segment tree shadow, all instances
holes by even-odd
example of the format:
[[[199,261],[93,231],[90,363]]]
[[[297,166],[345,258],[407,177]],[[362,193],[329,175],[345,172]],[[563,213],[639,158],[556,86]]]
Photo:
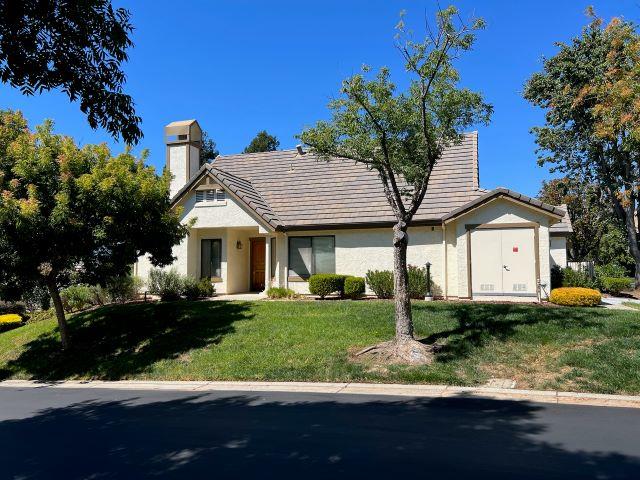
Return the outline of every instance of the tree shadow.
[[[21,395],[29,395],[31,405],[24,406],[15,392],[2,392],[5,405],[11,404],[11,418],[6,410],[0,414],[0,461],[4,478],[202,478],[301,478],[358,478],[409,475],[422,478],[473,479],[512,479],[569,478],[628,479],[640,477],[640,448],[637,441],[623,446],[608,442],[606,433],[616,427],[600,429],[597,420],[600,414],[595,407],[546,406],[520,402],[458,398],[417,399],[379,398],[357,395],[333,396],[265,393],[257,396],[230,392],[211,394],[70,390],[51,392],[27,390]],[[604,422],[613,421],[631,437],[640,420],[623,409],[606,409]],[[583,409],[575,436],[566,433],[576,412],[568,409]],[[37,409],[52,402],[56,406]],[[565,413],[568,424],[562,424]]]
[[[78,377],[111,380],[120,379],[143,371],[159,360],[176,358],[191,350],[218,343],[226,335],[234,332],[233,322],[252,318],[247,304],[239,302],[211,301],[191,302],[180,301],[176,302],[147,303],[134,305],[113,305],[77,314],[69,319],[73,345],[69,350],[62,352],[57,330],[46,333],[26,344],[18,358],[7,363],[7,368],[0,370],[0,381],[17,373],[26,374],[32,379],[49,380]]]
[[[561,308],[503,303],[504,304],[482,303],[449,303],[447,309],[458,324],[455,328],[434,333],[420,340],[426,344],[440,343],[438,361],[446,362],[468,357],[474,350],[483,346],[489,342],[497,340],[503,342],[514,336],[524,327],[539,325],[555,328],[565,326],[585,328],[601,326],[603,321],[594,318],[594,310],[588,311],[584,309]],[[596,311],[597,315],[607,315],[602,311]],[[428,308],[423,306],[417,308]]]

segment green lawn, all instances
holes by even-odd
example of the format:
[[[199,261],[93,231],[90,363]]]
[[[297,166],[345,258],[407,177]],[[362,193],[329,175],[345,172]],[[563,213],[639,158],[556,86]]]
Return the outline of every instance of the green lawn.
[[[357,381],[478,385],[493,377],[516,379],[518,388],[554,389],[631,394],[640,394],[640,316],[637,312],[604,309],[554,308],[527,305],[415,302],[413,309],[417,336],[444,344],[433,365],[420,367],[394,366],[383,368],[349,362],[350,351],[393,337],[393,304],[386,301],[214,302],[192,302],[182,301],[105,307],[76,315],[69,320],[75,346],[67,353],[61,353],[55,322],[51,320],[34,323],[0,334],[0,378],[59,379],[274,380],[286,381]]]

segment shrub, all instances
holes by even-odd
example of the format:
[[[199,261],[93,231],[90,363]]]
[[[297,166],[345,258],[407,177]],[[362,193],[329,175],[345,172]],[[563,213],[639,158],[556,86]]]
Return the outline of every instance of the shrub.
[[[162,301],[171,301],[179,299],[183,291],[184,282],[182,278],[175,269],[167,271],[156,269],[152,269],[149,274],[149,280],[148,284],[150,293],[160,296]]]
[[[267,296],[271,299],[294,298],[298,295],[291,289],[280,287],[270,287],[267,291]]]
[[[605,277],[615,277],[620,278],[627,277],[627,273],[626,268],[616,264],[612,263],[610,264],[594,266],[595,274],[596,278]]]
[[[94,304],[94,296],[91,287],[85,284],[79,284],[75,285],[72,285],[60,291],[60,295],[65,311],[70,312],[84,309]]]
[[[23,320],[20,315],[13,313],[9,313],[11,314],[6,314],[0,315],[0,331],[6,330],[20,326]]]
[[[369,270],[365,277],[366,283],[378,298],[385,299],[393,298],[394,288],[394,281],[393,272],[386,270],[381,271],[375,270]]]
[[[96,285],[91,287],[93,298],[93,303],[96,305],[105,305],[111,301],[108,293],[106,288],[105,288],[100,285]]]
[[[567,287],[597,288],[597,282],[589,277],[586,273],[574,270],[570,268],[563,269],[563,278],[562,287]]]
[[[634,279],[627,277],[605,277],[599,277],[599,283],[602,291],[604,291],[613,295],[619,295],[622,291],[627,290],[633,288],[634,284]]]
[[[31,312],[39,310],[46,310],[50,308],[50,295],[46,287],[38,285],[23,293],[22,298],[27,310]]]
[[[139,277],[128,275],[125,276],[115,277],[109,280],[105,286],[107,297],[111,302],[122,303],[136,299],[143,282]]]
[[[344,285],[346,277],[345,275],[333,274],[316,274],[310,276],[308,284],[310,293],[319,296],[322,300],[329,294],[337,292],[342,296],[344,292]]]
[[[9,314],[25,314],[25,306],[21,304],[12,302],[8,303],[0,303],[0,315]]]
[[[344,282],[344,294],[347,298],[356,299],[360,298],[365,292],[365,279],[361,277],[347,276]]]
[[[551,267],[550,275],[551,285],[551,289],[560,288],[563,284],[564,275],[564,271],[559,265],[555,265]]]
[[[550,299],[551,302],[559,305],[570,306],[596,306],[600,304],[601,300],[601,294],[597,290],[579,287],[564,287],[551,290]]]
[[[410,298],[415,299],[424,299],[427,293],[427,273],[426,268],[421,268],[412,265],[408,265],[408,289]]]
[[[210,297],[216,292],[210,280],[206,279],[197,280],[196,278],[187,276],[183,280],[183,295],[189,300],[193,300]]]

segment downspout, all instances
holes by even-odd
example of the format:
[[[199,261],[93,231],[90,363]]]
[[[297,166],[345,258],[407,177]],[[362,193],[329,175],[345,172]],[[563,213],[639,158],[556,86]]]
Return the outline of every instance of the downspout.
[[[446,232],[446,225],[443,221],[442,225],[442,229],[443,257],[443,266],[444,264],[443,273],[444,277],[442,282],[443,288],[443,295],[445,300],[449,299],[448,298],[448,257],[447,253]]]

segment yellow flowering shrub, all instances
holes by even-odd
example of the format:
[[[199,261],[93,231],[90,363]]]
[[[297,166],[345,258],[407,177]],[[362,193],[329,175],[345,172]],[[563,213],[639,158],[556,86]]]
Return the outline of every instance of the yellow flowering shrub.
[[[592,289],[580,287],[564,287],[562,288],[557,288],[552,290],[549,299],[552,303],[565,306],[596,306],[600,304],[601,300],[601,294],[599,291]]]
[[[22,318],[20,315],[16,314],[3,314],[5,315],[0,315],[0,325],[7,325],[20,323],[22,322]]]

